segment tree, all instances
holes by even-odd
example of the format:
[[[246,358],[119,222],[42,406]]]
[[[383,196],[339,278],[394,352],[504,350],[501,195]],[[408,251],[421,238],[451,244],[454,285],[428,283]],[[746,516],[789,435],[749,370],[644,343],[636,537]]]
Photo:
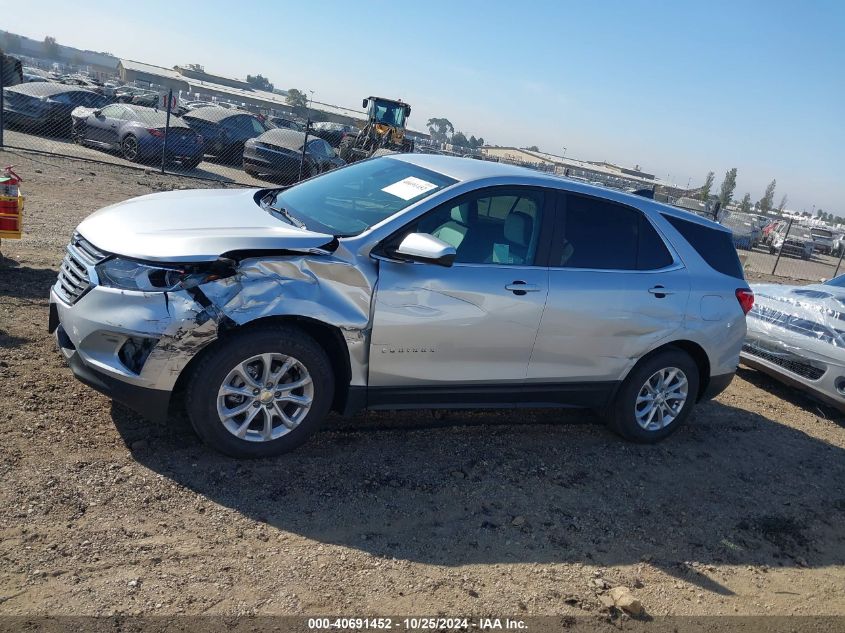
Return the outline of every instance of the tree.
[[[19,35],[7,32],[4,35],[2,48],[8,53],[21,52],[21,40]]]
[[[784,193],[777,208],[778,214],[783,214],[783,213],[788,200],[788,196]]]
[[[538,146],[537,145],[533,145],[529,147],[524,148],[529,151],[539,152],[540,150]]]
[[[762,213],[768,213],[772,208],[776,184],[776,180],[773,180],[767,187],[763,196],[758,203],[758,205]]]
[[[75,66],[80,67],[84,65],[85,61],[83,56],[80,51],[76,51],[72,56],[71,63]]]
[[[736,187],[737,169],[734,167],[727,171],[720,189],[719,198],[722,208],[726,207],[727,205],[731,203],[734,191]]]
[[[453,134],[451,138],[451,144],[456,146],[463,147],[470,147],[469,141],[463,132],[458,131]]]
[[[263,90],[268,92],[272,92],[275,86],[266,78],[260,74],[254,75],[246,75],[246,82],[251,86],[256,89]]]
[[[433,140],[441,142],[447,142],[450,134],[454,134],[454,125],[446,118],[430,118],[427,123],[428,128]]]
[[[745,193],[745,194],[740,203],[739,211],[742,213],[750,213],[752,206],[750,193]]]
[[[302,116],[306,113],[308,104],[308,99],[305,91],[300,90],[293,88],[289,89],[285,100],[287,104],[291,106],[298,115]]]
[[[714,171],[709,171],[706,177],[705,182],[701,189],[700,196],[699,196],[701,200],[706,202],[709,199],[711,190],[714,182]]]
[[[818,209],[816,213],[816,217],[821,219],[823,212],[822,208]]]
[[[46,36],[43,42],[43,48],[45,56],[48,58],[56,60],[59,59],[59,47],[57,43],[55,38],[51,36]]]

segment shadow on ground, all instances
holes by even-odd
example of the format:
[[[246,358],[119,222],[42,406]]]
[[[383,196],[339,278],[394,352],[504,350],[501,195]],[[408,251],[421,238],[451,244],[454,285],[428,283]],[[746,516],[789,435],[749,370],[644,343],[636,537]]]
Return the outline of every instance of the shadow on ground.
[[[182,485],[258,521],[323,542],[356,548],[381,556],[450,566],[481,563],[570,562],[614,566],[646,560],[672,574],[718,593],[731,593],[690,563],[785,566],[842,564],[845,559],[845,537],[840,529],[845,513],[845,456],[842,449],[760,415],[714,402],[700,405],[688,426],[657,446],[633,445],[610,434],[587,413],[552,411],[461,412],[438,419],[427,412],[377,413],[346,420],[332,419],[325,430],[298,451],[273,460],[238,461],[222,457],[200,445],[182,418],[169,426],[151,426],[116,405],[112,413],[118,429],[140,463]]]
[[[34,268],[20,265],[12,260],[2,259],[0,263],[0,297],[11,297],[21,299],[42,299],[46,303],[49,297],[50,289],[57,279],[57,270],[47,268]],[[45,324],[47,318],[45,311]]]

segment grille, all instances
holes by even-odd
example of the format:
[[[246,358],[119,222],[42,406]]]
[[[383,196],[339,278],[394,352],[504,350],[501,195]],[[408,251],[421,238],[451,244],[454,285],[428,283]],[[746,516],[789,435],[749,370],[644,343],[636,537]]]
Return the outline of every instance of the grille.
[[[759,347],[749,343],[745,343],[742,348],[743,351],[751,355],[758,357],[781,367],[793,373],[803,377],[809,380],[817,380],[824,375],[826,369],[811,364],[807,361],[798,357],[792,356],[786,357],[764,350]]]
[[[93,266],[104,259],[105,255],[76,233],[68,246],[64,257],[61,263],[58,278],[55,289],[60,298],[68,304],[74,304],[91,286],[89,275],[89,267]]]

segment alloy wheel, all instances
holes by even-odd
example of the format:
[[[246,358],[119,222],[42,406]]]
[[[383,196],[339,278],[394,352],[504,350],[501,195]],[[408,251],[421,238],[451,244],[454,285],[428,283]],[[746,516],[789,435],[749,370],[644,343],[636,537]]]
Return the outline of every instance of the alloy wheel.
[[[682,410],[688,398],[688,380],[683,371],[675,367],[668,367],[657,371],[648,378],[639,391],[634,406],[634,414],[638,425],[643,429],[649,431],[655,431],[665,428],[675,420]]]
[[[265,353],[250,357],[231,369],[219,388],[217,398],[217,411],[221,422],[228,431],[240,439],[255,442],[271,441],[289,433],[298,426],[310,411],[313,400],[313,381],[306,367],[296,358],[279,353]]]

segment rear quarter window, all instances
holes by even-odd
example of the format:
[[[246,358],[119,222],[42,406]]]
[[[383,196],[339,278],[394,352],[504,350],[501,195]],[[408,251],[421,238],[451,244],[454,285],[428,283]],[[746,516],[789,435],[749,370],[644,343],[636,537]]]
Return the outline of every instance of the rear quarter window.
[[[731,233],[710,228],[704,225],[667,215],[662,216],[670,223],[711,267],[719,272],[737,279],[744,280],[743,270],[736,251]]]

